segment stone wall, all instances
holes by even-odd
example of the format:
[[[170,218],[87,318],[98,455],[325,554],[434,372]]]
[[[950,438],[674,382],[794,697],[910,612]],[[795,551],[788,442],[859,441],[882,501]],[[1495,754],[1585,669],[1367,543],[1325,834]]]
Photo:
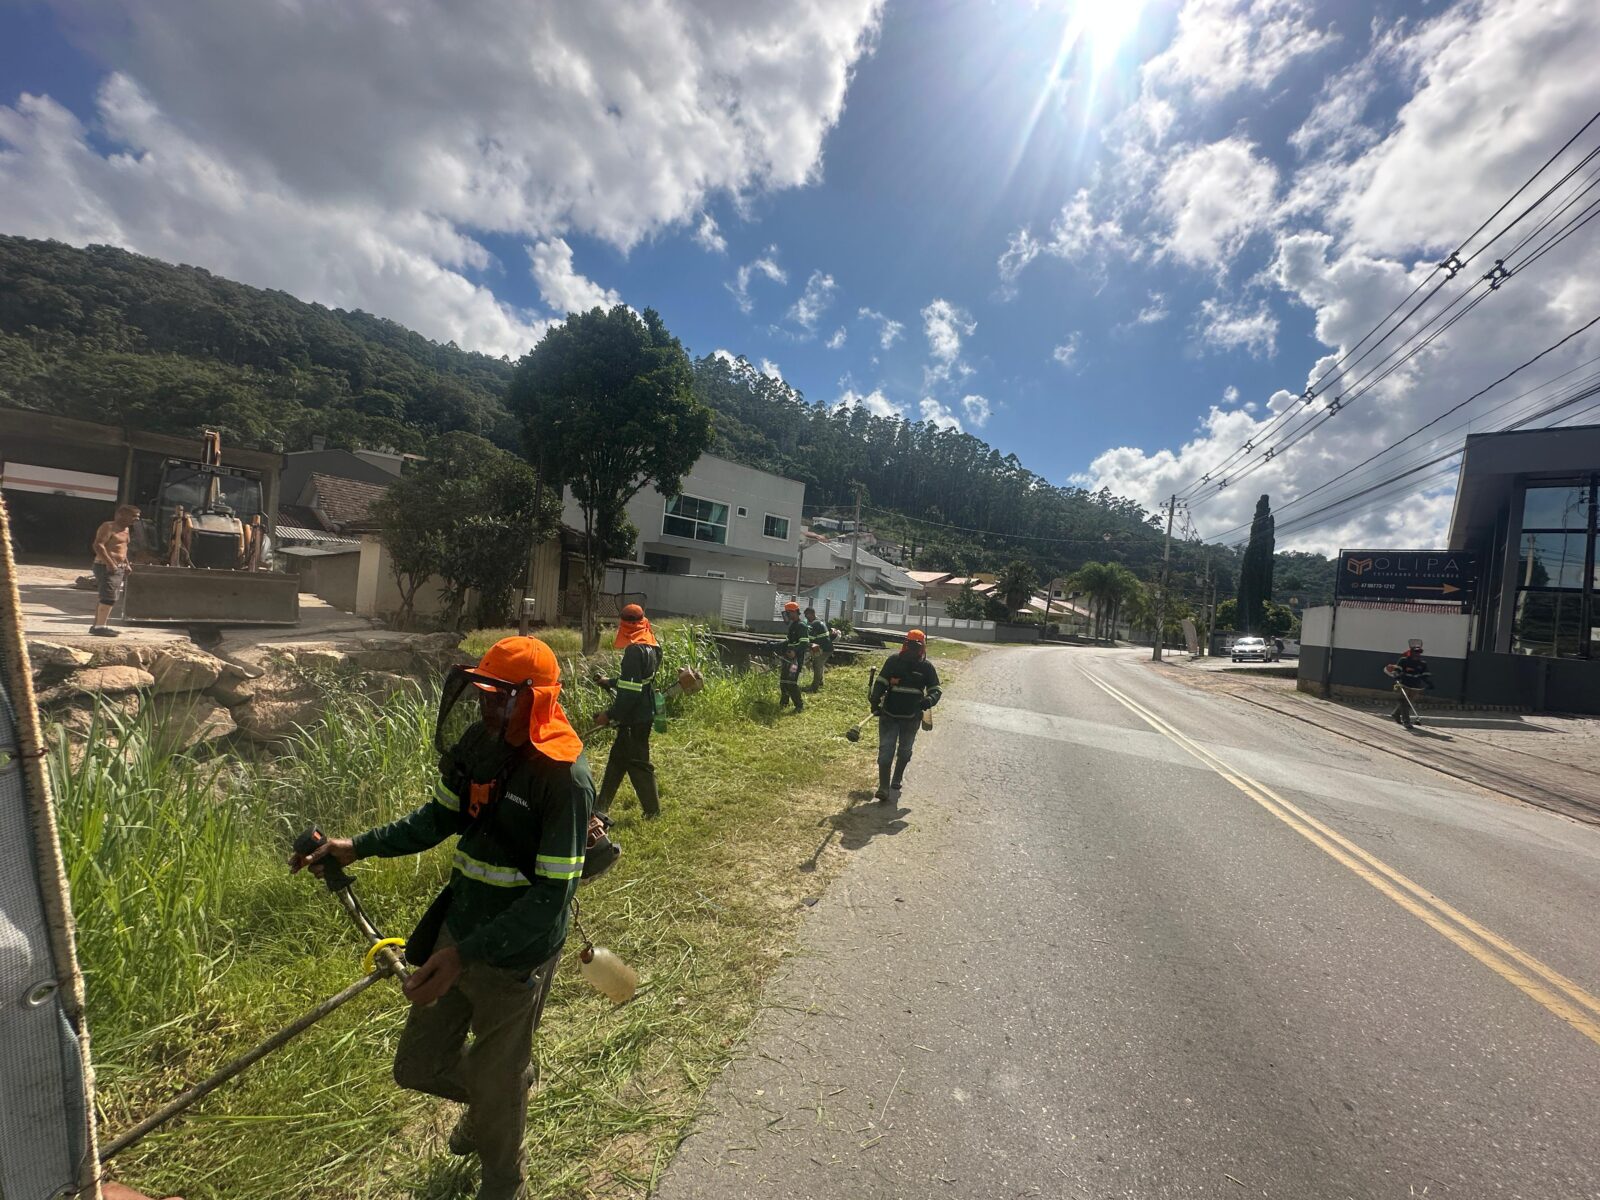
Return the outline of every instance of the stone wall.
[[[47,725],[60,725],[71,738],[88,736],[97,703],[129,717],[148,708],[181,748],[234,738],[260,743],[276,742],[319,719],[327,692],[321,681],[330,674],[380,702],[405,687],[417,687],[467,658],[457,649],[462,635],[451,633],[405,635],[386,632],[324,640],[229,644],[226,640],[209,650],[188,642],[28,640],[28,650],[41,712]]]

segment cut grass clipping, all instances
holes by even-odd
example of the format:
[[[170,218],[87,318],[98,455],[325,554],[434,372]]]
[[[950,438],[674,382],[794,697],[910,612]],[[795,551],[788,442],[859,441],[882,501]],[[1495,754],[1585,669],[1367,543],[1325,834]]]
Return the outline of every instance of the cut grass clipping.
[[[696,628],[665,622],[663,679],[690,664],[706,673],[706,691],[672,703],[668,731],[653,738],[665,817],[646,824],[626,783],[612,810],[625,854],[615,870],[580,892],[585,929],[640,970],[640,994],[619,1010],[580,981],[570,940],[535,1050],[540,1082],[529,1111],[530,1184],[534,1197],[642,1196],[669,1159],[704,1092],[754,1018],[761,987],[793,938],[801,906],[839,859],[833,818],[872,787],[873,736],[853,746],[841,734],[864,710],[865,666],[836,669],[802,716],[779,715],[774,674],[731,672]],[[323,718],[268,763],[176,754],[149,720],[105,713],[77,759],[60,746],[52,762],[86,977],[103,1129],[111,1135],[360,975],[361,946],[332,898],[306,875],[290,878],[283,863],[291,834],[310,821],[339,836],[391,819],[421,802],[436,771],[430,744],[435,700],[403,691],[382,705],[331,689]],[[155,1195],[262,1200],[293,1197],[441,1200],[471,1194],[476,1166],[444,1152],[454,1106],[396,1088],[388,1071],[407,1005],[385,981],[112,1163],[112,1175]],[[423,856],[356,864],[357,891],[386,934],[405,935],[448,873],[449,843]],[[582,728],[605,699],[590,680],[616,666],[614,653],[586,661],[564,652],[565,703]],[[588,740],[597,780],[611,740],[604,732]]]

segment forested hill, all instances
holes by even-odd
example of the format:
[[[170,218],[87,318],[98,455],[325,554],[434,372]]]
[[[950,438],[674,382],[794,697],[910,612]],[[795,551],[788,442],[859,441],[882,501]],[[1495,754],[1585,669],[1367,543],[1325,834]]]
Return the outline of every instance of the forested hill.
[[[463,429],[514,448],[519,430],[500,402],[513,366],[509,362],[433,342],[389,320],[302,302],[286,293],[249,287],[192,267],[171,265],[108,246],[76,247],[0,235],[0,404],[151,430],[186,434],[217,427],[228,444],[267,449],[305,449],[313,434],[324,434],[331,445],[420,451],[429,435]]]
[[[78,248],[0,235],[0,404],[184,436],[216,427],[228,444],[267,449],[304,450],[318,434],[330,445],[421,451],[436,433],[466,429],[515,450],[520,430],[501,402],[515,364],[431,341],[389,320],[323,306],[108,247]],[[695,362],[696,391],[716,413],[716,452],[803,480],[809,505],[848,505],[856,482],[863,483],[872,526],[917,548],[917,566],[994,570],[1013,557],[1027,558],[1047,577],[1095,560],[1122,561],[1148,580],[1158,568],[1163,539],[1155,518],[1128,499],[1051,484],[971,434],[814,403],[744,363],[709,354]],[[1199,548],[1179,546],[1175,559],[1181,586],[1199,589]],[[1236,555],[1220,551],[1221,595],[1229,595]]]

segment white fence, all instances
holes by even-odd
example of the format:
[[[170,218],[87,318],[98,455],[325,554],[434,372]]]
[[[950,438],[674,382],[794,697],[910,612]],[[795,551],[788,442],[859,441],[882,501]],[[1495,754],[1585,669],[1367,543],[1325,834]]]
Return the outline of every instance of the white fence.
[[[915,628],[949,637],[955,640],[993,642],[996,638],[996,623],[992,621],[929,616],[925,621],[911,616],[857,609],[853,616],[853,624],[858,627],[906,629]]]

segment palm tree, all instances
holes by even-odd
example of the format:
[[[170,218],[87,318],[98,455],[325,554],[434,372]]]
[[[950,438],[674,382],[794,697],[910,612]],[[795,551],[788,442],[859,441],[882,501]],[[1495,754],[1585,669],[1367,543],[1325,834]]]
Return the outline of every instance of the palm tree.
[[[1112,615],[1110,637],[1114,642],[1123,609],[1142,591],[1143,586],[1134,573],[1121,563],[1108,564],[1108,598]]]
[[[1088,600],[1095,616],[1092,638],[1099,640],[1103,616],[1103,604],[1110,576],[1106,564],[1091,562],[1083,565],[1070,578],[1069,585],[1075,590],[1083,593]]]
[[[1010,611],[1014,613],[1027,606],[1037,580],[1036,571],[1030,563],[1022,560],[1013,560],[998,574],[996,591]]]

